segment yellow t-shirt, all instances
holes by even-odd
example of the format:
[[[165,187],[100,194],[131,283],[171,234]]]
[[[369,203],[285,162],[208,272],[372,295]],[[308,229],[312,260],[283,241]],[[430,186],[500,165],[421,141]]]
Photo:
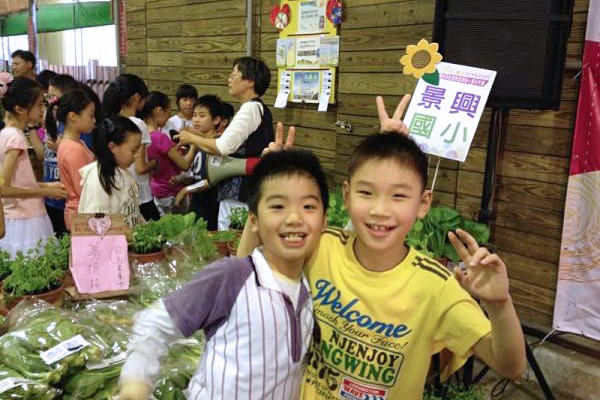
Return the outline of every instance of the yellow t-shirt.
[[[470,349],[479,339],[491,331],[491,325],[475,301],[460,286],[450,271],[412,248],[401,263],[386,272],[374,272],[363,268],[356,258],[353,249],[355,236],[338,230],[328,229],[322,236],[317,254],[305,271],[311,287],[315,320],[315,328],[303,390],[303,400],[325,399],[378,400],[421,399],[431,356],[446,347],[461,359],[452,361],[453,368],[460,366],[471,353]]]

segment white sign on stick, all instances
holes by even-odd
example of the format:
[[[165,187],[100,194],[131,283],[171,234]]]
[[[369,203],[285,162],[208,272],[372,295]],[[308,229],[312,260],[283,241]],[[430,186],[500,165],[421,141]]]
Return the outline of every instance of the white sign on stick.
[[[419,79],[409,107],[405,116],[404,121],[408,128],[411,136],[426,153],[463,162],[466,158],[496,75],[495,71],[448,63],[441,62],[436,65],[439,73],[439,84],[435,85]]]

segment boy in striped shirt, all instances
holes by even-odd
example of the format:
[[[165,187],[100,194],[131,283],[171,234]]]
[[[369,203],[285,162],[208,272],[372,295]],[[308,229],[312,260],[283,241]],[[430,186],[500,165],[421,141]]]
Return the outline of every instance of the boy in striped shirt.
[[[254,231],[262,240],[263,246],[254,250],[249,258],[228,257],[206,267],[182,288],[140,313],[136,321],[127,359],[121,374],[121,400],[145,400],[150,396],[152,384],[159,375],[160,359],[167,353],[169,343],[179,338],[190,336],[199,330],[204,330],[207,342],[202,358],[186,392],[187,399],[268,399],[284,400],[297,399],[306,364],[305,359],[313,328],[313,313],[309,286],[301,270],[307,258],[314,250],[326,225],[325,213],[328,205],[328,191],[324,174],[317,158],[307,151],[290,150],[268,154],[260,161],[252,175],[248,202]]]

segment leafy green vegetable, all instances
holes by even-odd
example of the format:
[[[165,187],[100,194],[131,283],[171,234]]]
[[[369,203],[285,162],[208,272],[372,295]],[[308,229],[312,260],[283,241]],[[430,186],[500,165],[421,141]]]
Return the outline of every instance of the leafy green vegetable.
[[[211,232],[210,231],[209,236],[213,241],[226,242],[236,239],[239,235],[238,231],[232,230],[223,230],[225,231],[221,231]]]
[[[231,209],[229,229],[238,230],[243,230],[248,216],[248,210],[243,207],[235,207]]]
[[[186,400],[183,392],[187,387],[192,376],[197,367],[203,348],[203,343],[195,340],[187,340],[183,342],[173,344],[165,361],[161,366],[161,374],[155,385],[153,394],[157,400]]]
[[[195,213],[191,212],[185,215],[175,214],[168,214],[162,217],[157,221],[149,221],[148,223],[139,225],[134,228],[131,240],[129,245],[133,252],[139,254],[146,254],[163,250],[167,243],[182,233],[197,226],[200,220],[196,221],[196,217]]]
[[[453,231],[460,228],[470,233],[479,244],[487,243],[490,236],[490,232],[488,226],[482,223],[466,219],[459,214],[457,210],[447,207],[440,206],[431,208],[425,218],[416,221],[406,238],[406,243],[430,257],[438,259],[446,258],[457,263],[461,259],[449,241],[448,236],[448,232]]]
[[[343,199],[341,188],[338,188],[330,194],[329,200],[329,204],[327,212],[327,218],[329,226],[337,227],[342,229],[346,227],[350,219],[349,214],[344,204]]]
[[[6,251],[0,249],[0,280],[2,280],[7,277],[10,273],[10,263],[11,265],[10,258],[10,254]]]
[[[44,383],[33,381],[28,382],[24,382],[13,388],[6,391],[1,394],[1,398],[6,399],[11,399],[52,400],[58,396],[58,390]],[[0,381],[9,378],[24,379],[24,377],[16,371],[4,365],[0,365]]]
[[[4,279],[3,292],[10,297],[15,297],[42,293],[47,292],[60,287],[62,278],[64,274],[63,268],[57,266],[53,255],[40,255],[37,250],[30,250],[25,256],[22,252],[18,252],[15,259],[10,263],[11,273]]]

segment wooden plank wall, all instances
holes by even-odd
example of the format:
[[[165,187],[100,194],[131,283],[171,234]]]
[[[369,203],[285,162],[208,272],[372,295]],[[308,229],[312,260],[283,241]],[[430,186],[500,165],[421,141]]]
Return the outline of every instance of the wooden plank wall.
[[[509,115],[507,136],[503,142],[503,155],[498,162],[499,172],[495,205],[499,215],[493,227],[494,243],[509,266],[513,296],[522,320],[528,324],[547,330],[551,327],[573,123],[576,109],[578,83],[574,81],[575,71],[565,71],[561,106],[559,111],[534,111],[512,110]],[[345,2],[345,19],[340,29],[341,49],[338,79],[338,103],[326,113],[316,113],[315,107],[293,104],[282,110],[273,110],[275,119],[298,127],[298,145],[312,150],[320,157],[334,185],[343,181],[350,151],[361,138],[378,130],[374,95],[383,94],[391,114],[402,93],[413,92],[415,79],[402,75],[399,61],[407,44],[414,44],[422,37],[431,38],[434,7],[434,0],[353,0]],[[201,93],[216,93],[228,101],[234,100],[227,94],[226,81],[233,59],[245,54],[245,0],[169,0],[151,1],[127,0],[127,8],[129,52],[126,70],[144,77],[151,88],[173,95],[177,86],[184,82],[195,84]],[[466,164],[442,161],[435,196],[435,202],[459,208],[464,215],[473,216],[479,210],[490,114],[486,111]],[[272,105],[276,94],[275,47],[278,32],[270,25],[268,16],[274,1],[256,0],[253,12],[255,25],[254,49],[273,69],[273,84],[264,99]],[[575,0],[575,10],[568,48],[568,57],[581,58],[589,0]],[[337,119],[351,123],[354,131],[348,133],[335,127]]]

